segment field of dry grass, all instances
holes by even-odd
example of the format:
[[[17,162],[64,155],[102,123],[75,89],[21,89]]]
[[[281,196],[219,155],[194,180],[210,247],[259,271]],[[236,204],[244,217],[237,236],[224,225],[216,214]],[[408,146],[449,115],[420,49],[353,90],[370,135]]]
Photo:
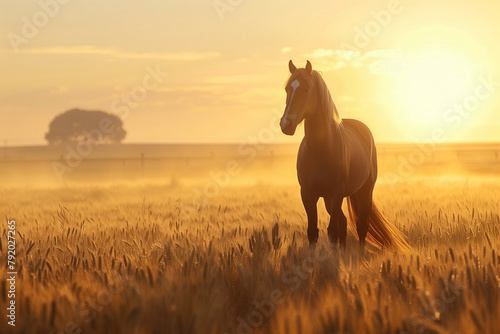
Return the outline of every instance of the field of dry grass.
[[[305,218],[297,186],[267,185],[228,187],[194,211],[191,207],[193,191],[178,185],[159,185],[72,186],[63,188],[2,188],[2,217],[17,220],[17,317],[15,331],[2,319],[0,333],[365,333],[494,333],[500,313],[499,276],[500,181],[495,179],[447,180],[428,178],[389,185],[381,183],[376,187],[375,197],[380,209],[406,234],[416,253],[405,255],[371,250],[361,251],[350,233],[345,252],[328,245],[326,233],[327,215],[321,202],[320,206],[320,243],[313,249],[307,243]],[[0,273],[0,309],[6,311],[6,275],[4,269]],[[0,228],[2,239],[0,263],[6,263],[6,221]]]

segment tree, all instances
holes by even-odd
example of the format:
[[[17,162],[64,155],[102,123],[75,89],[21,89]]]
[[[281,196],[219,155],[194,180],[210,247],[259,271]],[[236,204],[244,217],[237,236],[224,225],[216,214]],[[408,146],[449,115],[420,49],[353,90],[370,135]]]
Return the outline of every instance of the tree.
[[[122,120],[118,116],[102,111],[89,111],[77,109],[71,109],[55,117],[49,125],[49,132],[44,136],[50,145],[70,144],[74,144],[81,141],[91,141],[97,144],[119,143],[126,137],[126,132],[123,128]]]

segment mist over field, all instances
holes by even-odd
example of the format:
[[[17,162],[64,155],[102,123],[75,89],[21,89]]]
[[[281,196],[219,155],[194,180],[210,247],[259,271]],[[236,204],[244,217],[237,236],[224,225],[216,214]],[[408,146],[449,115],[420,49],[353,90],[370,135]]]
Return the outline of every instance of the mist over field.
[[[18,318],[15,329],[1,325],[4,333],[84,333],[89,332],[112,333],[349,333],[494,332],[499,306],[498,290],[500,226],[497,146],[450,145],[434,149],[434,158],[415,146],[379,145],[380,178],[375,191],[375,200],[383,212],[403,233],[414,251],[409,254],[398,254],[369,247],[364,251],[359,248],[355,231],[349,231],[346,249],[331,246],[326,235],[327,214],[322,202],[319,206],[319,244],[313,248],[309,246],[306,233],[307,223],[295,177],[294,158],[297,145],[189,145],[126,145],[98,147],[59,179],[52,164],[71,162],[60,157],[68,149],[47,147],[11,148],[5,150],[2,165],[1,212],[17,222],[17,292]],[[3,282],[2,304],[6,301],[8,288]],[[1,258],[6,261],[6,244],[2,241]],[[2,236],[8,232],[2,225]]]
[[[249,185],[260,183],[297,184],[295,167],[298,144],[270,144],[246,141],[239,144],[158,144],[97,145],[91,144],[50,146],[4,147],[0,164],[3,172],[0,176],[0,182],[5,186],[61,186],[75,184],[98,184],[105,185],[117,183],[135,182],[172,183],[186,185],[201,183],[215,183],[221,188],[244,184]],[[377,146],[379,165],[379,182],[391,182],[402,181],[415,176],[423,176],[430,174],[436,176],[456,176],[463,179],[470,175],[497,175],[500,162],[500,145],[492,143],[443,144],[429,143],[417,144],[381,144]]]

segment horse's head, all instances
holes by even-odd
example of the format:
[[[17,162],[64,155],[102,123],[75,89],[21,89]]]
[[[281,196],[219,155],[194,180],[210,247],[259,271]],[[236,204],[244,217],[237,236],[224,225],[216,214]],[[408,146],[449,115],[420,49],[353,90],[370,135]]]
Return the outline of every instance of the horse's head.
[[[308,60],[305,68],[297,69],[291,59],[288,66],[291,73],[285,88],[287,94],[285,111],[280,123],[282,132],[287,135],[294,135],[297,125],[302,122],[303,119],[315,109],[316,100],[313,98],[312,79],[313,72],[311,63]]]

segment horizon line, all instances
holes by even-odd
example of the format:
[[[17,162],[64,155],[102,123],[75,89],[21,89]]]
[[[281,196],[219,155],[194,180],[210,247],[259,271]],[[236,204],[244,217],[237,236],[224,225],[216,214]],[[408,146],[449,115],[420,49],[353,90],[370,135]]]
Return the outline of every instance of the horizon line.
[[[215,145],[226,145],[230,146],[235,145],[240,145],[244,144],[249,145],[295,145],[300,144],[300,140],[296,141],[281,141],[265,143],[254,142],[256,143],[248,142],[174,142],[176,141],[168,142],[130,142],[111,144],[100,144],[95,146],[104,146],[121,145],[125,146],[142,145],[169,145],[192,146]],[[375,142],[376,145],[417,145],[421,144],[423,145],[432,143],[437,146],[446,145],[458,145],[462,144],[473,145],[489,145],[500,144],[500,141],[458,141],[436,142],[427,142],[405,141],[382,141],[380,142]],[[17,144],[9,145],[5,144],[1,146],[3,149],[16,148],[29,148],[52,147],[64,146],[65,144],[58,145],[40,144],[23,144],[15,145]]]

